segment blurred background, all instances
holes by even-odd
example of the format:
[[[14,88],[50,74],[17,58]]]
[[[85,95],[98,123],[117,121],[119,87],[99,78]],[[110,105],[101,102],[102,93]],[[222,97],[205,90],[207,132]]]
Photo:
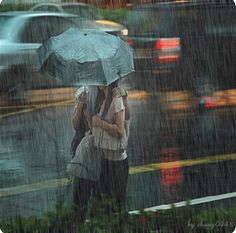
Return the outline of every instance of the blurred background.
[[[3,1],[0,5],[0,134],[0,216],[29,215],[41,214],[54,208],[58,202],[71,202],[70,187],[67,182],[65,169],[70,157],[70,144],[74,133],[71,124],[71,117],[75,103],[74,94],[78,86],[66,86],[41,74],[37,70],[36,49],[48,38],[59,34],[71,27],[101,30],[120,37],[134,49],[135,72],[120,81],[121,86],[127,90],[132,111],[132,118],[128,151],[130,167],[129,187],[127,193],[127,209],[132,210],[211,196],[222,195],[221,201],[211,200],[210,205],[221,207],[235,206],[236,181],[234,176],[236,153],[236,131],[235,124],[236,84],[235,80],[236,58],[236,15],[234,2],[225,0],[211,1],[190,0],[182,1],[138,1],[118,0],[110,1],[100,0],[63,2],[59,1],[44,2],[40,1]],[[226,201],[224,196],[230,193],[232,197]]]

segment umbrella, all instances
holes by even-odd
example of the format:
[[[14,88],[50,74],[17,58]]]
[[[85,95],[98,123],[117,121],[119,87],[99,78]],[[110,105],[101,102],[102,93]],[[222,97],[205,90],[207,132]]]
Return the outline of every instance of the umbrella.
[[[101,31],[95,30],[79,30],[75,28],[70,28],[61,34],[50,38],[41,45],[37,51],[38,59],[38,68],[43,74],[59,81],[64,84],[83,85],[108,85],[118,79],[125,76],[134,71],[133,53],[133,49],[117,36],[111,35]]]

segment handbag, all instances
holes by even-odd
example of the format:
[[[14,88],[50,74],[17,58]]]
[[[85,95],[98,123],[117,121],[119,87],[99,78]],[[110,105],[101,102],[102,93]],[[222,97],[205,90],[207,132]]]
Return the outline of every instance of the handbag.
[[[94,147],[94,138],[92,134],[86,133],[85,137],[83,138],[77,148],[75,155],[68,164],[66,170],[68,175],[72,178],[76,176],[85,179],[93,180],[97,180],[98,179],[100,174],[101,164],[100,155],[96,147]]]
[[[122,145],[122,140],[115,137],[111,135],[104,130],[100,128],[96,127],[93,127],[94,145],[96,147],[100,149],[110,150],[114,151],[118,151],[120,149],[124,149]]]

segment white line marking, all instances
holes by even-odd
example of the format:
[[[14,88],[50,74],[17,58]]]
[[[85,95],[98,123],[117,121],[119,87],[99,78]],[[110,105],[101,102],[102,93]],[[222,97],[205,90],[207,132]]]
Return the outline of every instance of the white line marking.
[[[222,200],[236,197],[236,192],[231,192],[233,193],[219,194],[221,195],[210,196],[194,199],[187,201],[177,202],[178,203],[167,204],[145,208],[144,211],[147,212],[152,211],[150,212],[155,212],[159,210],[167,210],[172,208],[172,206],[178,207],[182,207],[186,206],[186,203],[189,202],[190,205],[194,205],[206,203],[215,201],[220,200]],[[129,214],[139,214],[140,211],[136,210],[132,211],[129,211]],[[236,232],[232,232],[235,233],[236,233]]]
[[[233,0],[235,4],[236,6],[236,0]],[[232,233],[236,233],[236,228],[235,231]]]

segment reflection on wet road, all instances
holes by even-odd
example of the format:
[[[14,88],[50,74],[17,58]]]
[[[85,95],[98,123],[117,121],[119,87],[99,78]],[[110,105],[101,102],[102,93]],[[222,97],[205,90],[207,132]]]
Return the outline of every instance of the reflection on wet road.
[[[215,110],[202,113],[193,112],[176,115],[167,111],[160,95],[143,92],[130,93],[132,113],[131,133],[128,150],[130,166],[130,173],[127,200],[128,209],[132,210],[208,196],[235,192],[236,182],[233,175],[236,163],[235,144],[236,134],[234,124],[234,109],[216,112]],[[2,116],[0,123],[1,127],[0,139],[0,171],[1,175],[0,186],[1,207],[0,216],[16,214],[28,215],[41,213],[51,209],[60,201],[71,202],[71,187],[67,182],[65,170],[66,164],[70,159],[69,148],[73,132],[71,128],[71,115],[73,107],[70,101],[54,105],[40,106],[32,108],[26,112],[22,111]]]

